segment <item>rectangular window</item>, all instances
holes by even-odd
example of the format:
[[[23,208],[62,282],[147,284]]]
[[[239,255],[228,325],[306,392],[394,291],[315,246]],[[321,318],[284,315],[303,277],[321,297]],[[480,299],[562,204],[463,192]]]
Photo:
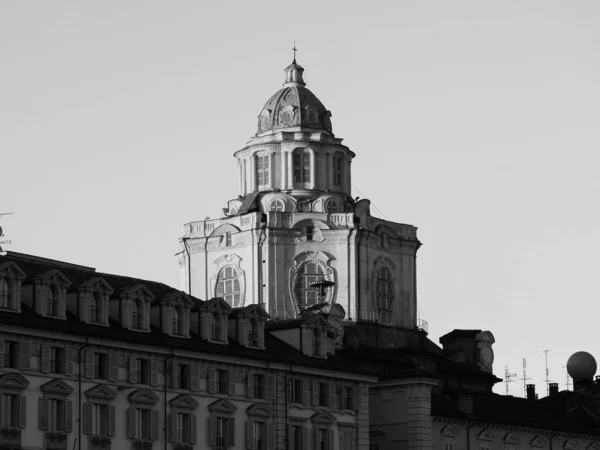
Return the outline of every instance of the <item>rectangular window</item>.
[[[354,434],[352,431],[344,431],[340,430],[340,450],[354,450],[355,445]]]
[[[225,235],[225,246],[230,247],[232,244],[231,236],[231,232],[226,232]]]
[[[342,186],[342,158],[338,156],[334,156],[333,159],[333,182],[334,186]]]
[[[5,341],[5,348],[4,363],[6,368],[12,368],[16,369],[20,368],[20,362],[19,343],[12,341]]]
[[[270,155],[264,155],[262,156],[258,156],[257,161],[257,177],[259,186],[264,186],[269,184],[269,159]]]
[[[296,403],[304,403],[304,384],[303,380],[298,379],[294,379],[290,387],[291,391],[291,402]]]
[[[291,428],[291,437],[290,435],[291,449],[289,450],[303,450],[303,434],[302,427],[294,424]]]
[[[191,369],[189,365],[181,364],[178,365],[179,385],[179,389],[191,389]]]
[[[15,427],[19,426],[19,415],[20,397],[16,395],[8,394],[0,394],[0,426],[5,427]]]
[[[93,378],[108,380],[109,376],[109,355],[101,353],[94,353],[94,374]]]
[[[61,374],[65,373],[65,348],[50,347],[49,352],[49,365],[51,373]]]
[[[136,427],[135,432],[135,438],[140,439],[149,440],[151,437],[151,411],[146,409],[136,409],[135,412],[136,418],[135,423]]]
[[[294,182],[305,183],[310,183],[311,179],[310,154],[306,153],[294,153],[293,157]]]
[[[151,363],[149,359],[137,358],[138,370],[137,368],[139,376],[138,383],[143,384],[150,385],[151,381]]]
[[[266,423],[256,421],[253,423],[254,449],[259,450],[266,449],[267,440],[266,431]]]
[[[228,387],[229,389],[228,371],[226,370],[216,370],[216,383],[217,393],[226,394],[230,393]]]
[[[224,448],[228,447],[233,446],[234,442],[229,442],[233,439],[231,437],[233,434],[233,418],[228,418],[218,417],[216,421],[215,439],[215,443],[218,448]]]
[[[65,411],[65,401],[60,399],[49,399],[48,403],[49,407],[48,422],[48,431],[65,431],[66,416]]]
[[[313,240],[314,232],[314,227],[312,226],[306,226],[306,239],[307,241],[311,241]]]
[[[254,375],[254,397],[257,398],[264,399],[266,396],[266,388],[265,390],[266,383],[266,379],[265,375],[255,374]]]
[[[450,443],[446,442],[445,444],[444,442],[444,450],[454,450],[455,446],[454,447],[454,443]]]
[[[326,383],[318,383],[318,391],[319,405],[322,406],[329,406],[329,385]]]
[[[316,450],[329,450],[329,434],[327,429],[318,428],[316,431],[317,435],[316,440]]]
[[[92,404],[92,435],[98,435],[105,436],[109,434],[109,409],[108,405],[100,404]]]
[[[354,391],[352,387],[348,386],[343,386],[342,389],[342,408],[349,409],[353,409],[354,405]]]
[[[176,429],[175,436],[176,442],[190,444],[191,442],[191,415],[186,413],[176,413]]]
[[[370,443],[369,446],[369,450],[380,450],[380,444],[378,443]],[[450,450],[446,448],[445,448],[445,450]]]

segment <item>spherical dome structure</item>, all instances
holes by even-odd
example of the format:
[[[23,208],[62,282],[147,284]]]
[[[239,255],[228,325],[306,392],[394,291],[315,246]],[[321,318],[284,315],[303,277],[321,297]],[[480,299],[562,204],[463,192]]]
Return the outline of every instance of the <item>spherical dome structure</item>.
[[[595,358],[590,353],[583,351],[579,351],[570,356],[567,363],[567,370],[569,375],[575,380],[591,380],[595,374],[597,369],[597,364]]]
[[[323,131],[333,134],[330,119],[331,114],[320,101],[305,85],[303,78],[303,68],[294,62],[286,68],[286,81],[281,89],[272,96],[266,103],[259,114],[257,135],[275,131],[280,131],[287,128],[305,128]]]

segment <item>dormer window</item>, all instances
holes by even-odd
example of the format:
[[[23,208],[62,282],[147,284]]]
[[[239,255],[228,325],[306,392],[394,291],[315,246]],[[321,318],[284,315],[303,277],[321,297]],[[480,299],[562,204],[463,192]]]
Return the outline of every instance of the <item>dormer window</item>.
[[[222,341],[222,318],[220,314],[216,312],[213,313],[212,334],[212,340],[215,341]]]
[[[89,321],[92,323],[99,323],[102,321],[101,314],[102,298],[100,293],[94,292],[90,299],[89,314]]]
[[[59,290],[56,285],[52,285],[47,286],[46,299],[46,316],[54,317],[59,315]]]
[[[172,326],[173,334],[180,335],[184,334],[183,331],[183,309],[177,305],[173,307]]]
[[[133,300],[132,311],[132,329],[143,329],[143,303],[141,299],[137,298]]]
[[[254,318],[252,318],[249,323],[248,340],[248,345],[252,347],[259,347],[259,327],[258,320]]]
[[[13,303],[14,289],[14,281],[10,278],[4,277],[0,279],[0,308],[5,309],[12,309],[11,307]]]
[[[317,328],[313,328],[312,339],[312,354],[315,356],[321,356],[322,354],[322,338],[320,330]]]

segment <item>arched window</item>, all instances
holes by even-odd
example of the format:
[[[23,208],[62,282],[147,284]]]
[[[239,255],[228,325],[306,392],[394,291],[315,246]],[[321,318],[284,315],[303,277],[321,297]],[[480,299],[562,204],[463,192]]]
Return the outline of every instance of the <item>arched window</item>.
[[[12,308],[12,301],[14,285],[12,279],[8,278],[0,278],[0,308]]]
[[[248,340],[248,345],[254,347],[258,347],[259,345],[259,328],[257,319],[251,317],[249,325]]]
[[[232,266],[227,266],[220,270],[218,277],[216,288],[216,296],[221,297],[230,305],[233,307],[239,307],[241,302],[241,291],[238,271]]]
[[[183,335],[183,312],[181,307],[177,305],[173,306],[172,326],[172,330],[173,334],[179,335]]]
[[[313,262],[309,262],[301,266],[295,283],[294,290],[298,303],[304,306],[316,304],[321,301],[318,288],[312,287],[310,286],[315,282],[323,280],[325,276],[322,269],[319,264]]]
[[[382,323],[386,323],[390,321],[392,317],[393,306],[394,302],[393,283],[390,271],[386,267],[382,267],[377,271],[376,288],[376,303],[377,309],[380,315],[380,320]]]
[[[312,354],[316,356],[321,356],[322,350],[322,342],[321,335],[320,331],[316,328],[313,328],[312,341]]]
[[[47,287],[46,304],[46,316],[57,316],[59,312],[58,304],[59,302],[59,291],[55,285],[51,285]]]
[[[144,329],[143,322],[143,304],[141,299],[134,299],[132,307],[132,328],[137,329]]]
[[[220,314],[216,312],[213,313],[212,334],[212,340],[215,341],[221,341],[222,339],[222,319]]]
[[[88,320],[93,323],[100,323],[102,320],[101,316],[101,312],[102,298],[100,292],[94,292],[91,299],[89,311],[90,315]]]
[[[285,209],[285,207],[283,201],[279,199],[276,199],[272,201],[270,205],[270,211],[284,211]]]
[[[338,211],[337,203],[335,202],[336,201],[330,200],[326,203],[326,212],[330,214],[337,213]]]

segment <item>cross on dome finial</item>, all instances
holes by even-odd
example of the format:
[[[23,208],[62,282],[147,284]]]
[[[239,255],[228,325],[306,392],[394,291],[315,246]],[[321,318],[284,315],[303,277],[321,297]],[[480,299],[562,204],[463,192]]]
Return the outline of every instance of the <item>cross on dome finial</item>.
[[[296,63],[296,54],[297,50],[295,41],[294,39],[293,53],[294,51],[293,63]]]

